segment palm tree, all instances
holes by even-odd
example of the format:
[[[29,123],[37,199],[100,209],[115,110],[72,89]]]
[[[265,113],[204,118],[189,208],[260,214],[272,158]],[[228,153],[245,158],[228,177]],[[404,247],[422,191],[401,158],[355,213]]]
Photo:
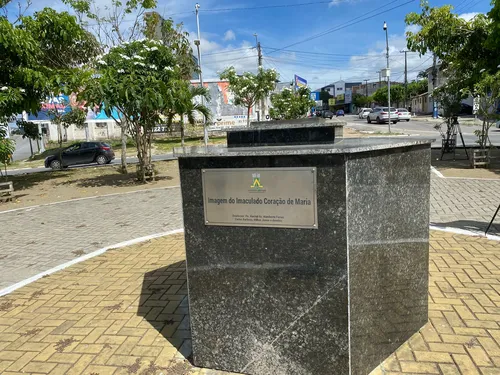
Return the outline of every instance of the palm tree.
[[[181,146],[184,147],[184,116],[186,116],[188,123],[195,126],[196,120],[196,114],[202,114],[208,123],[211,119],[211,113],[209,108],[203,104],[197,103],[193,100],[197,97],[201,97],[208,101],[211,99],[208,90],[203,87],[196,87],[185,81],[177,81],[178,89],[174,91],[176,95],[174,99],[173,107],[168,114],[168,126],[171,127],[174,116],[177,115],[180,117],[181,141]]]

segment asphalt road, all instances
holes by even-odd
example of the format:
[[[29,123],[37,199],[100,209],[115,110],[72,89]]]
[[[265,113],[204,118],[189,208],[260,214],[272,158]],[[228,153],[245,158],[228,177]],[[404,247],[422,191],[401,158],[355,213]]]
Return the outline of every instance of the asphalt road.
[[[419,119],[413,119],[408,122],[399,122],[395,125],[391,123],[391,130],[392,132],[423,136],[436,139],[431,147],[441,147],[441,136],[438,130],[434,129],[434,126],[443,121],[431,121]],[[356,116],[349,115],[344,118],[349,127],[359,131],[382,132],[388,132],[388,124],[368,124],[365,118],[363,121]],[[477,138],[473,131],[481,129],[478,119],[477,125],[473,126],[470,121],[462,121],[461,128],[465,143],[467,147],[477,146],[476,142]],[[500,146],[500,129],[493,127],[490,130],[490,139],[494,146]],[[462,146],[460,139],[458,137],[458,147]],[[446,126],[444,123],[442,126],[443,131],[446,131]]]
[[[18,175],[35,173],[40,172],[48,172],[52,169],[42,167],[40,168],[19,169],[15,170],[8,170],[8,175]],[[152,160],[155,161],[176,160],[171,153],[169,154],[156,155],[152,156]],[[81,165],[69,167],[70,169],[75,168],[95,167],[99,165],[96,164],[88,164],[84,165]],[[128,157],[126,162],[131,164],[138,163],[138,159],[135,157]],[[110,164],[116,165],[121,163],[121,159],[118,158],[113,160]]]

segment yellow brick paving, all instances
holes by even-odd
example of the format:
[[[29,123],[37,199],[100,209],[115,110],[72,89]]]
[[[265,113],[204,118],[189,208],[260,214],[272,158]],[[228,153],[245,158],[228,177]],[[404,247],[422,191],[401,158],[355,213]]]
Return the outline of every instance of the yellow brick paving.
[[[0,299],[0,374],[83,374],[87,375],[128,374],[154,375],[223,374],[217,371],[195,368],[189,362],[191,348],[184,258],[183,235],[173,235],[138,245],[112,251],[42,279]],[[491,375],[500,373],[500,243],[476,237],[471,237],[442,232],[432,232],[430,255],[430,322],[371,374],[436,374]]]

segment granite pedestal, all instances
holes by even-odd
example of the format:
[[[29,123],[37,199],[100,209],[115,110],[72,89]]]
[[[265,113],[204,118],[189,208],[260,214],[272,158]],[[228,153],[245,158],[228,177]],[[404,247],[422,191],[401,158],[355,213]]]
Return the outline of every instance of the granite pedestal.
[[[367,375],[427,322],[430,170],[430,140],[403,138],[366,138],[362,139],[345,139],[336,144],[263,147],[206,147],[178,149],[183,205],[190,313],[194,364],[201,367],[258,375]],[[294,168],[309,168],[315,172],[316,226],[302,229],[285,227],[213,225],[206,220],[207,199],[204,195],[203,172],[241,168],[251,171]],[[280,181],[261,181],[264,187]]]

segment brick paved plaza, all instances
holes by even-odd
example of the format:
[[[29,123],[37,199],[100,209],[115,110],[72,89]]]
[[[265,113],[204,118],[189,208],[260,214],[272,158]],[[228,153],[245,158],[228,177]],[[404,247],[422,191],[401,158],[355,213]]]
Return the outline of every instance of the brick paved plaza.
[[[45,374],[176,374],[221,373],[216,371],[195,369],[186,359],[190,357],[190,337],[185,278],[183,235],[172,235],[134,246],[113,250],[41,279],[12,293],[0,298],[0,374],[40,373]],[[430,323],[376,370],[373,374],[500,374],[500,242],[473,236],[465,236],[432,230],[431,247],[430,297]],[[76,201],[0,213],[2,232],[0,255],[0,289],[99,248],[139,237],[182,228],[179,188],[168,188]],[[500,187],[500,180],[444,179],[433,176],[431,194],[431,223],[437,226],[483,231],[498,205],[496,193]],[[94,222],[95,212],[99,212],[103,220]],[[492,230],[493,235],[499,233],[500,225]]]
[[[127,248],[112,250],[104,254],[39,280],[0,299],[0,373],[7,375],[27,373],[104,375],[109,374],[223,374],[220,372],[196,369],[185,359],[190,357],[190,334],[182,235],[172,235]],[[381,366],[373,374],[500,374],[500,247],[498,242],[482,238],[432,231],[431,235],[430,322]]]

